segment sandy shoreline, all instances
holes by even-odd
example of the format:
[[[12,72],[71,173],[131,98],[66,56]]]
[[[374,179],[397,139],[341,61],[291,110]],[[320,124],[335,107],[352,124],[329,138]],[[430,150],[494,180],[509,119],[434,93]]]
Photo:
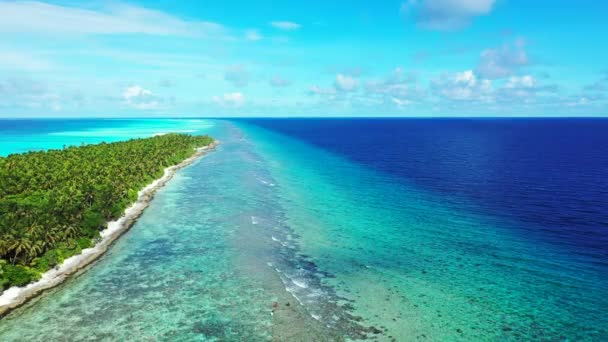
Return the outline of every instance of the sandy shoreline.
[[[91,263],[101,256],[116,239],[129,229],[149,204],[157,190],[165,185],[175,174],[178,170],[190,164],[200,157],[211,151],[220,143],[215,140],[211,145],[197,149],[193,156],[176,165],[166,168],[163,176],[139,191],[137,201],[126,209],[122,217],[115,221],[108,222],[106,229],[100,232],[101,239],[95,246],[85,249],[79,254],[66,259],[62,264],[44,273],[40,280],[22,287],[12,287],[3,292],[0,296],[0,318],[12,310],[22,305],[45,290],[52,288],[60,284],[70,276]]]

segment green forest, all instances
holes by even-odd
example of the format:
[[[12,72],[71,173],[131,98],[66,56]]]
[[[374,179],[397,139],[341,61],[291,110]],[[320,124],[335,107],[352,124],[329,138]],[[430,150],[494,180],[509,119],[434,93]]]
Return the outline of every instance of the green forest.
[[[105,228],[107,222],[118,219],[127,207],[137,200],[139,190],[163,175],[166,167],[174,165],[193,155],[195,148],[210,145],[213,141],[212,137],[180,134],[168,134],[162,136],[111,143],[105,143],[38,152],[31,152],[0,157],[0,288],[5,289],[12,286],[22,286],[40,278],[41,274],[84,249],[93,245],[100,236],[99,232]]]

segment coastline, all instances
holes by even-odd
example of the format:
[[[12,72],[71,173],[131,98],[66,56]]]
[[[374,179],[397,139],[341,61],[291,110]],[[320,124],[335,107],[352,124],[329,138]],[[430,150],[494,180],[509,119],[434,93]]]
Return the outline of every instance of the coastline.
[[[101,239],[93,247],[85,249],[79,254],[66,259],[62,264],[45,272],[39,280],[22,287],[12,287],[4,291],[0,296],[0,319],[13,310],[45,291],[62,283],[78,271],[86,267],[105,253],[112,243],[128,230],[141,215],[148,206],[157,190],[163,187],[175,175],[177,171],[189,165],[199,158],[214,150],[220,142],[215,140],[210,145],[196,149],[195,153],[190,157],[175,165],[165,168],[164,175],[139,191],[137,200],[125,210],[123,214],[118,220],[107,222],[107,228],[100,232]]]

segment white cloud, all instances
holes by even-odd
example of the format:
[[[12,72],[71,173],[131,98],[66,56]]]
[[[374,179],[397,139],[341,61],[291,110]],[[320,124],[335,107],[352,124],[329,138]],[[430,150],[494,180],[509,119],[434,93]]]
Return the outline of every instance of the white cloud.
[[[464,102],[480,104],[506,104],[512,106],[520,104],[539,103],[543,101],[550,102],[550,98],[556,95],[558,90],[557,86],[553,85],[541,85],[537,79],[530,75],[518,76],[509,77],[506,81],[498,84],[493,84],[492,81],[478,77],[472,70],[462,72],[451,75],[444,75],[431,83],[431,87],[436,95],[441,98],[454,102]]]
[[[391,101],[399,107],[404,107],[408,105],[412,104],[412,101],[399,99],[397,98],[391,98]]]
[[[535,78],[529,75],[524,75],[526,76],[516,77],[510,77],[505,85],[505,88],[513,89],[518,88],[533,88],[536,86],[537,82]]]
[[[99,9],[86,9],[56,5],[32,1],[14,1],[9,2],[0,2],[0,32],[15,33],[70,34],[135,34],[200,36],[215,36],[223,34],[223,27],[216,23],[201,21],[186,21],[163,12],[130,5],[117,4]]]
[[[425,92],[417,82],[416,74],[412,72],[405,72],[401,67],[397,67],[388,75],[383,79],[369,80],[365,85],[365,90],[367,94],[375,96],[380,96],[400,106],[411,103],[415,100],[419,100],[425,96]]]
[[[404,90],[409,89],[411,84],[415,84],[417,80],[416,75],[412,72],[406,73],[401,67],[396,67],[385,79],[381,79],[369,80],[366,84],[366,91],[370,93],[389,94],[399,93],[401,89]]]
[[[224,80],[225,80],[231,83],[235,86],[240,87],[244,87],[248,85],[249,81],[249,73],[245,66],[241,65],[234,65],[229,67],[224,74]]]
[[[335,79],[333,87],[323,88],[316,85],[312,86],[308,89],[308,94],[318,96],[322,100],[322,104],[330,106],[347,108],[356,107],[358,108],[380,106],[384,109],[390,108],[394,109],[397,108],[401,109],[414,103],[421,102],[426,95],[426,93],[418,83],[414,74],[406,72],[400,68],[395,68],[385,79],[379,80],[371,80],[366,83],[363,92],[358,92],[361,80],[344,74],[338,74]]]
[[[342,91],[354,91],[358,88],[359,82],[358,80],[352,77],[341,74],[336,75],[335,85],[334,83],[336,89]]]
[[[530,63],[529,58],[524,48],[524,41],[520,39],[515,43],[513,47],[509,45],[504,45],[503,47],[494,49],[487,49],[482,51],[478,65],[475,71],[479,75],[484,78],[493,79],[503,78],[511,75],[518,69]]]
[[[492,100],[493,87],[491,81],[486,79],[478,79],[474,72],[471,69],[451,75],[444,75],[438,79],[431,82],[431,87],[437,95],[451,100],[464,101],[478,101],[491,102]]]
[[[223,107],[236,108],[241,107],[245,102],[245,98],[243,94],[239,92],[235,92],[233,93],[227,93],[222,96],[213,96],[213,101],[219,105]]]
[[[125,103],[132,108],[145,110],[156,109],[160,107],[162,100],[158,97],[152,93],[152,91],[145,89],[138,85],[134,85],[127,88],[123,91],[122,97]]]
[[[291,85],[292,82],[288,80],[282,78],[278,75],[275,75],[269,82],[271,86],[276,87],[286,87],[290,85]]]
[[[246,30],[245,33],[245,39],[251,41],[258,41],[264,38],[262,36],[257,30]]]
[[[132,86],[125,89],[123,93],[123,98],[126,100],[130,100],[134,99],[138,97],[152,95],[152,92],[148,90],[136,85],[137,86]]]
[[[506,81],[502,88],[499,89],[497,95],[497,101],[508,103],[512,103],[523,100],[523,101],[528,102],[535,101],[539,96],[553,95],[557,93],[558,89],[557,85],[542,85],[532,75],[526,75],[522,76],[512,76]]]
[[[275,28],[286,31],[292,31],[297,30],[302,27],[301,26],[300,24],[294,22],[286,21],[274,21],[269,24]]]
[[[387,78],[385,82],[385,84],[393,84],[408,83],[412,83],[416,82],[417,78],[415,73],[413,72],[406,72],[400,67],[396,67]]]
[[[461,84],[467,87],[472,87],[476,85],[477,81],[477,79],[475,75],[471,70],[469,70],[462,72],[458,73],[454,76],[454,80],[456,84]]]
[[[311,95],[335,95],[336,93],[335,89],[331,88],[325,89],[320,87],[316,85],[312,85],[314,86],[309,87],[308,92]]]
[[[402,13],[412,15],[418,24],[422,27],[435,30],[451,30],[460,28],[469,24],[473,17],[489,14],[494,6],[495,0],[408,0],[402,4],[401,9]]]

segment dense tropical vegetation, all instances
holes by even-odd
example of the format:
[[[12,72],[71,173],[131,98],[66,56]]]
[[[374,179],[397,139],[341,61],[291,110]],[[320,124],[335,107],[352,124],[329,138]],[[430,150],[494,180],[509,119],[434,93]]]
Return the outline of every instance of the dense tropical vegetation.
[[[165,168],[179,163],[193,154],[194,148],[209,145],[214,140],[207,136],[195,136],[180,134],[169,134],[150,138],[113,143],[105,143],[47,151],[11,155],[0,160],[0,291],[14,285],[21,286],[39,278],[43,272],[59,264],[65,259],[93,245],[108,221],[118,219],[127,207],[137,199],[139,190],[154,180],[162,177]]]

